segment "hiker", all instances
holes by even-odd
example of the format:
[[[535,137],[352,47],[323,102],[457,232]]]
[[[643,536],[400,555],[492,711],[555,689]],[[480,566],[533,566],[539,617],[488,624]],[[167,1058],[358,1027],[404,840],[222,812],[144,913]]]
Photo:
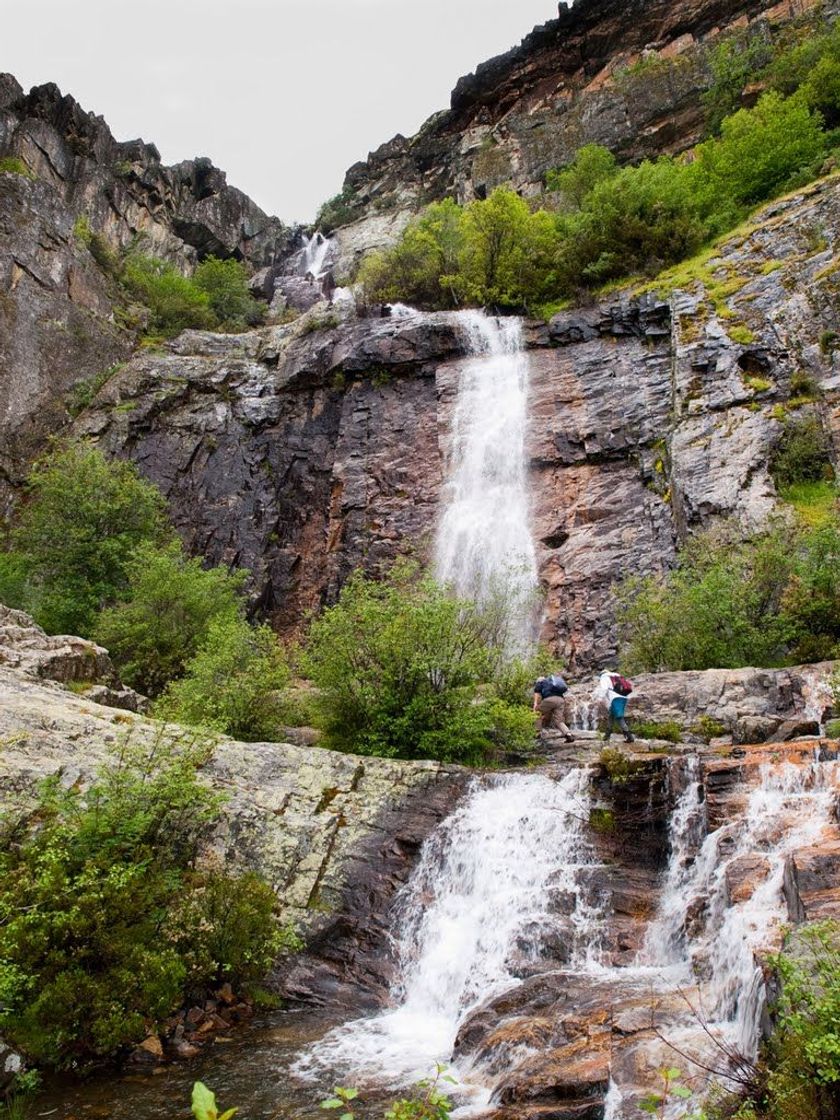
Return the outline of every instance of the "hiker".
[[[608,707],[605,742],[609,741],[614,726],[618,726],[623,733],[625,742],[629,743],[635,741],[626,721],[625,714],[627,699],[633,688],[632,682],[623,677],[619,674],[604,670],[599,680],[597,691],[598,695],[603,698]]]
[[[565,710],[564,696],[568,690],[568,686],[562,676],[556,675],[551,675],[547,677],[539,677],[534,686],[534,696],[533,711],[541,715],[541,730],[557,730],[562,733],[567,742],[573,742],[574,738],[564,720]]]

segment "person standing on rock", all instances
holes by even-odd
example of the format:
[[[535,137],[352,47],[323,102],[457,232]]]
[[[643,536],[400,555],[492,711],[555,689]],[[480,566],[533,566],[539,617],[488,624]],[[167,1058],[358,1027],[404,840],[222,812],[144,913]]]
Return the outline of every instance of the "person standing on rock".
[[[551,675],[547,677],[539,677],[534,686],[534,697],[533,710],[541,716],[541,731],[556,730],[562,733],[568,743],[575,740],[564,720],[565,712],[565,702],[564,697],[569,688],[561,675]]]
[[[628,726],[625,716],[626,707],[629,694],[632,690],[632,684],[623,677],[607,670],[602,673],[595,693],[607,705],[607,721],[604,741],[609,742],[614,726],[620,728],[627,743],[633,742],[634,738]]]

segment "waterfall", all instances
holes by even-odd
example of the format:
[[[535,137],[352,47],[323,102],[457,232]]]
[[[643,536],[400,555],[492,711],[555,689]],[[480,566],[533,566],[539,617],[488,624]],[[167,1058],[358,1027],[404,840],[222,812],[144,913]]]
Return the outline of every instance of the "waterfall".
[[[569,917],[572,960],[584,968],[593,942],[599,940],[598,911],[587,900],[585,869],[593,865],[594,854],[587,839],[590,799],[588,770],[576,769],[558,782],[542,775],[513,774],[475,784],[467,798],[424,844],[419,864],[397,901],[393,923],[399,978],[391,994],[392,1007],[380,1014],[335,1028],[299,1059],[295,1071],[299,1076],[315,1079],[323,1068],[345,1071],[353,1085],[368,1081],[403,1086],[428,1075],[437,1062],[449,1063],[460,1024],[480,1004],[517,984],[516,970],[526,959],[537,959],[544,934],[556,926],[558,917],[550,912],[551,900],[559,893],[573,900]]]
[[[755,955],[775,945],[788,913],[782,890],[786,863],[792,853],[814,843],[832,822],[837,796],[838,763],[793,764],[792,762],[762,764],[759,783],[750,791],[743,813],[703,838],[698,850],[698,826],[705,832],[705,815],[699,801],[700,788],[696,764],[671,820],[671,854],[657,918],[649,930],[639,962],[665,969],[681,964],[699,983],[699,1017],[742,1055],[752,1059],[757,1051],[764,1000],[763,976]],[[733,896],[731,876],[747,863],[752,889]],[[686,937],[686,925],[692,920],[692,937]]]
[[[300,255],[299,273],[303,276],[311,275],[317,282],[327,270],[327,260],[333,245],[332,240],[326,237],[317,230],[310,238],[303,237],[303,248]]]
[[[484,602],[503,595],[515,620],[510,645],[515,648],[526,649],[533,637],[533,617],[538,579],[535,550],[531,535],[525,449],[530,364],[524,349],[521,322],[516,318],[494,319],[477,310],[457,314],[469,356],[462,373],[454,415],[450,478],[436,546],[436,572],[441,581],[451,585],[458,595]]]

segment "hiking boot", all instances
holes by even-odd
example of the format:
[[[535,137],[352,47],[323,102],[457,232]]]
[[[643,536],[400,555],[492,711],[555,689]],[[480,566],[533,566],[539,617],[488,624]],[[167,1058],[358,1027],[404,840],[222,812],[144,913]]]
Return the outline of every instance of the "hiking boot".
[[[635,741],[634,738],[633,734],[629,734],[624,736],[624,741],[627,743],[631,743]]]
[[[571,743],[575,741],[575,736],[571,734],[568,734],[564,736],[564,738],[567,743]]]

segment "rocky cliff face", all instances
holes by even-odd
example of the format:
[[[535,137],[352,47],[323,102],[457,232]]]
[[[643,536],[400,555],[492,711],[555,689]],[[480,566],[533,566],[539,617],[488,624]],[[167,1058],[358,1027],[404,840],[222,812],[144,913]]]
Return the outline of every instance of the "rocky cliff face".
[[[226,183],[225,174],[204,158],[163,167],[155,146],[138,141],[117,143],[103,119],[83,110],[71,96],[63,97],[54,84],[35,88],[26,96],[11,75],[0,75],[0,157],[20,160],[28,175],[0,171],[0,520],[7,512],[11,495],[25,477],[27,466],[47,437],[67,424],[67,394],[79,383],[98,376],[130,354],[135,339],[118,321],[118,297],[76,231],[79,218],[115,249],[140,241],[144,251],[170,260],[187,273],[199,258],[211,254],[242,259],[255,266],[271,265],[286,252],[297,234],[263,213],[248,197]]]
[[[831,434],[836,462],[840,462],[840,371],[834,349],[824,341],[840,332],[836,298],[840,179],[831,178],[764,210],[750,229],[734,235],[672,293],[619,296],[526,328],[531,367],[530,484],[541,577],[547,593],[543,635],[575,670],[601,662],[615,653],[613,586],[627,574],[659,570],[672,564],[678,542],[715,518],[732,517],[753,528],[779,508],[769,464],[787,415],[816,414]],[[410,550],[428,556],[442,505],[464,344],[458,316],[445,313],[359,320],[348,310],[320,306],[293,324],[234,337],[186,333],[159,354],[142,353],[115,374],[74,430],[131,459],[167,494],[176,523],[192,550],[215,562],[236,563],[251,569],[253,598],[284,629],[294,629],[305,611],[332,599],[349,571],[360,565],[373,569]]]
[[[429,202],[450,195],[463,202],[483,197],[497,185],[508,184],[527,196],[541,193],[546,171],[570,163],[578,149],[588,143],[602,144],[627,161],[687,150],[701,138],[704,127],[703,93],[712,82],[710,52],[725,33],[746,28],[765,38],[793,19],[826,17],[835,10],[831,4],[820,7],[814,0],[689,0],[622,3],[617,0],[580,0],[571,7],[561,3],[559,18],[535,29],[517,48],[478,67],[476,73],[462,79],[453,91],[450,109],[431,117],[414,138],[396,136],[349,170],[343,187],[347,225],[339,233],[339,271],[349,271],[363,251],[393,242],[412,214]]]

